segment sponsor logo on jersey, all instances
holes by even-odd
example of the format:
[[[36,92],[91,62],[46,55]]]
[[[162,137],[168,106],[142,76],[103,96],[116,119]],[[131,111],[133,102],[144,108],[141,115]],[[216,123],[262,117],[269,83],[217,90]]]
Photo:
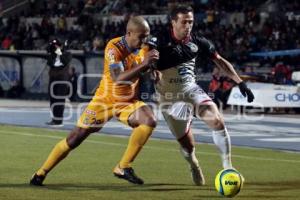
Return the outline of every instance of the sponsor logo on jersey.
[[[94,115],[95,117],[96,113],[96,112],[92,110],[88,110],[88,108],[85,112],[87,113],[85,114]]]
[[[180,78],[170,78],[169,81],[169,83],[183,83],[184,81]]]
[[[198,46],[195,44],[191,42],[190,41],[187,45],[191,50],[192,52],[196,53],[198,50]]]
[[[115,63],[115,57],[114,52],[115,54],[114,49],[108,49],[108,57],[109,63],[112,63],[110,64]]]

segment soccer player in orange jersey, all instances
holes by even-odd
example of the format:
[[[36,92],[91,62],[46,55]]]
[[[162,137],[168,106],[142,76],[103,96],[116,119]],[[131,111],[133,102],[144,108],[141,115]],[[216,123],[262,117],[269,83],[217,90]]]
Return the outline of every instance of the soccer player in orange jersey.
[[[78,120],[77,125],[66,138],[57,143],[42,166],[33,176],[30,181],[30,185],[36,185],[41,186],[47,174],[74,149],[79,145],[92,133],[99,131],[107,121],[114,117],[125,124],[133,128],[126,151],[118,164],[113,170],[114,175],[135,184],[143,184],[143,180],[137,176],[131,166],[132,163],[150,136],[156,125],[156,120],[152,111],[145,103],[137,99],[137,90],[140,74],[148,69],[150,64],[154,61],[158,60],[160,54],[155,50],[146,51],[142,47],[150,33],[150,29],[148,23],[141,16],[131,17],[127,25],[126,35],[121,37],[115,38],[109,41],[105,49],[104,62],[104,70],[102,79],[98,88],[93,98]]]

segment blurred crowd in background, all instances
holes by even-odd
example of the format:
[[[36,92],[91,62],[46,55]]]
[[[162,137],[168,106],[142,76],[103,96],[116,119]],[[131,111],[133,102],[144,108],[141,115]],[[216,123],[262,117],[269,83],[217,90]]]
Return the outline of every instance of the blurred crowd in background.
[[[300,2],[296,0],[288,1],[276,0],[272,1],[252,0],[239,1],[235,0],[212,0],[176,1],[158,0],[148,1],[144,0],[140,1],[136,0],[123,0],[118,2],[109,11],[107,14],[112,16],[117,15],[121,15],[125,16],[135,14],[151,15],[156,14],[167,14],[170,7],[175,4],[182,2],[189,4],[194,7],[195,13],[195,23],[194,30],[200,31],[208,38],[214,42],[219,52],[229,59],[239,64],[249,60],[248,52],[259,51],[270,51],[300,48],[300,20],[296,18],[289,19],[285,14],[290,11],[300,11]],[[82,0],[74,1],[72,5],[69,0],[47,0],[39,1],[31,0],[29,11],[18,16],[14,16],[10,17],[5,20],[0,19],[0,35],[1,49],[44,49],[49,39],[53,36],[66,39],[73,42],[71,48],[76,49],[83,49],[87,51],[103,50],[106,42],[110,39],[116,36],[123,35],[125,30],[124,23],[112,23],[108,21],[105,25],[93,15],[100,13],[110,1],[106,0]],[[159,35],[165,33],[161,31],[165,25],[161,21],[157,21],[152,24],[152,32]],[[39,16],[42,20],[38,23],[26,24],[26,19]],[[67,17],[72,17],[76,19],[72,24],[68,24]],[[54,23],[52,18],[56,18]]]
[[[195,15],[194,30],[202,33],[215,44],[216,48],[222,55],[235,64],[239,70],[247,76],[257,72],[260,67],[267,67],[275,82],[279,84],[291,84],[291,72],[299,67],[300,60],[299,56],[292,57],[288,56],[268,57],[261,59],[251,57],[249,53],[294,49],[300,49],[300,1],[296,0],[186,0],[118,0],[114,1],[106,0],[78,0],[74,1],[64,0],[30,0],[30,5],[27,10],[18,15],[0,18],[0,50],[36,50],[45,49],[49,40],[55,37],[70,41],[69,49],[82,50],[89,52],[97,52],[103,50],[107,41],[116,36],[124,35],[125,29],[124,22],[115,22],[101,20],[103,16],[125,16],[125,21],[132,15],[157,15],[168,14],[168,10],[178,3],[190,4],[194,9]],[[164,38],[166,24],[159,20],[151,22],[151,33],[160,37]],[[201,73],[213,72],[213,67],[204,64]],[[29,20],[37,18],[41,20]],[[74,20],[66,20],[70,17]]]

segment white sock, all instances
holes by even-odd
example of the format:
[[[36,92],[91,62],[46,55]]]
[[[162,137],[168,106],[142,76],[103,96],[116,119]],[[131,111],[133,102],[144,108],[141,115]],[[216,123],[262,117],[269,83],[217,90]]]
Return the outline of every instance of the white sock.
[[[223,168],[232,168],[231,157],[231,142],[230,137],[228,133],[226,128],[223,130],[217,130],[213,131],[213,141],[220,151],[222,160]]]
[[[181,148],[181,152],[186,161],[189,163],[192,168],[196,168],[199,167],[199,163],[197,157],[196,159],[195,151],[195,147],[194,147],[191,153],[187,153],[189,152],[185,149],[183,148]]]

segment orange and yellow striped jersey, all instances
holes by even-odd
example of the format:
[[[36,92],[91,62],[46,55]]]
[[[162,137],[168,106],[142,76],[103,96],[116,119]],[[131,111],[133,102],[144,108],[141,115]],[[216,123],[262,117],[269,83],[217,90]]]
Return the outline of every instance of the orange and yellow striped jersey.
[[[132,69],[135,66],[143,61],[146,50],[145,49],[141,49],[133,51],[129,48],[124,36],[122,37],[118,37],[110,40],[106,46],[104,54],[104,68],[101,82],[96,92],[94,97],[103,102],[109,103],[122,102],[129,102],[133,100],[137,99],[138,86],[139,78],[135,78],[130,81],[122,82],[116,82],[112,79],[110,71],[114,68],[120,68],[124,71]]]

